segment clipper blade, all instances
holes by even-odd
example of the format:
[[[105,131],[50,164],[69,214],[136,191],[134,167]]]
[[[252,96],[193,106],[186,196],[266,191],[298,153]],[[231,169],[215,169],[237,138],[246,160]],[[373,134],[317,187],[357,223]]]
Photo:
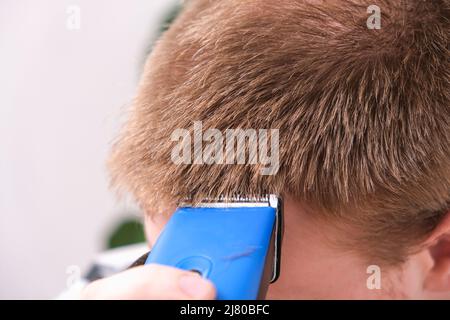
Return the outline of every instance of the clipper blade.
[[[246,207],[259,206],[257,207],[270,206],[276,208],[278,208],[280,200],[279,196],[272,194],[266,194],[262,195],[250,196],[234,195],[230,196],[208,197],[204,198],[197,202],[192,200],[192,198],[187,198],[182,201],[179,206],[182,207]]]

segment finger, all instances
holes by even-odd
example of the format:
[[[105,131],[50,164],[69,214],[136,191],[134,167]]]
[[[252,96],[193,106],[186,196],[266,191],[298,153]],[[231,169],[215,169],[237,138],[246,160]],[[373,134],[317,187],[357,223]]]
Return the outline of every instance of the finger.
[[[94,282],[87,286],[83,292],[83,298],[88,299],[167,299],[206,300],[214,299],[216,295],[215,289],[212,283],[195,273],[171,267],[153,264],[133,268],[108,278],[102,279]]]

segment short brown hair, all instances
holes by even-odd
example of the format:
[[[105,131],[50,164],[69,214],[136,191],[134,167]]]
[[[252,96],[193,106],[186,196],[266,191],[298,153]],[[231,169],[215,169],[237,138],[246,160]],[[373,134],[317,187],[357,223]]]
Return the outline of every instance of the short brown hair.
[[[372,256],[384,262],[400,263],[433,229],[448,210],[450,195],[450,127],[449,0],[425,1],[314,1],[225,0],[217,1],[192,1],[160,41],[148,60],[129,120],[113,150],[110,165],[114,185],[131,192],[144,209],[150,212],[163,203],[177,201],[189,195],[199,198],[206,196],[267,193],[290,194],[317,209],[318,214],[351,225],[358,231],[351,237]],[[193,121],[203,121],[203,128],[276,128],[280,130],[280,169],[276,175],[261,176],[256,165],[175,165],[171,160],[171,133],[178,128],[191,128]],[[377,4],[382,12],[381,30],[370,30],[367,26],[367,6]]]

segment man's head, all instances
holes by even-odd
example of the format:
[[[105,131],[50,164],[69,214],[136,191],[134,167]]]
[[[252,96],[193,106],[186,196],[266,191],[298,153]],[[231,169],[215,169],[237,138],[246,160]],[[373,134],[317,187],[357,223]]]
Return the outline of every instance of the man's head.
[[[328,258],[319,263],[341,262],[348,266],[375,264],[383,268],[401,270],[405,278],[412,268],[431,271],[434,267],[442,271],[450,262],[436,259],[450,254],[448,242],[445,238],[450,197],[450,63],[449,59],[450,1],[305,1],[231,0],[223,1],[193,0],[156,46],[146,65],[130,119],[114,149],[110,164],[115,185],[131,192],[150,216],[187,196],[198,198],[217,195],[275,193],[283,195],[287,201],[287,243],[283,263],[292,265],[295,258],[305,267],[305,258],[292,250],[306,245],[317,248],[308,259],[314,261],[329,247]],[[261,175],[261,164],[174,164],[171,158],[174,146],[171,136],[177,129],[191,129],[195,121],[201,121],[203,130],[216,129],[220,132],[230,129],[277,129],[279,133],[279,170],[274,175]],[[374,3],[381,9],[381,29],[369,30],[367,8]],[[302,232],[306,224],[318,232],[309,237]],[[400,279],[390,279],[390,285],[402,283]],[[447,287],[450,291],[447,269]]]

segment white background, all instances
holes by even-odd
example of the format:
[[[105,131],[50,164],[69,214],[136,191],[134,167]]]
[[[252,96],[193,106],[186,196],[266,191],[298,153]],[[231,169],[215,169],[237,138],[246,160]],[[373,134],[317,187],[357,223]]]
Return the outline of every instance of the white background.
[[[67,278],[66,268],[71,265],[86,267],[96,253],[103,250],[105,235],[131,205],[116,202],[113,192],[109,192],[105,161],[112,141],[126,117],[125,109],[134,92],[147,48],[153,42],[164,19],[175,1],[168,0],[74,0],[70,1],[52,0],[0,0],[0,298],[52,298],[65,287]],[[72,31],[66,29],[67,11],[69,5],[77,5],[81,10],[81,30]]]

